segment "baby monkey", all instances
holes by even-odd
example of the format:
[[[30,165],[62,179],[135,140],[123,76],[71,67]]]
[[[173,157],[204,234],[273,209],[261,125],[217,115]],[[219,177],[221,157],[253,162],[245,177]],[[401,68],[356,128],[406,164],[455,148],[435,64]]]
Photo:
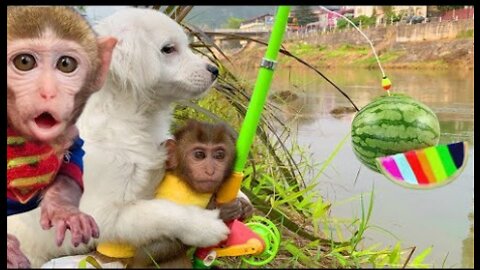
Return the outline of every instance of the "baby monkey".
[[[168,159],[166,165],[167,170],[166,175],[157,189],[156,197],[172,200],[181,204],[196,205],[210,209],[218,208],[220,212],[220,218],[226,222],[236,219],[247,219],[253,214],[253,207],[246,197],[238,197],[234,201],[221,205],[216,203],[216,194],[222,184],[231,176],[236,156],[235,142],[237,137],[223,123],[213,124],[190,119],[185,125],[174,133],[174,140],[169,139],[165,142],[168,154]],[[186,247],[174,256],[160,256],[162,251],[157,249],[151,251],[161,251],[153,257],[161,260],[160,261],[176,257],[175,266],[191,267],[190,258],[186,258]],[[173,264],[167,264],[168,268]]]
[[[174,139],[169,139],[165,143],[168,155],[166,163],[166,174],[156,191],[156,198],[169,200],[184,205],[195,205],[203,208],[212,209],[218,208],[220,212],[220,218],[226,222],[236,219],[247,219],[253,214],[253,206],[246,197],[240,197],[231,202],[220,205],[216,203],[216,194],[220,187],[231,175],[236,155],[235,145],[236,137],[224,124],[212,124],[189,119],[186,125],[177,130],[174,134]],[[122,263],[128,263],[127,267],[148,267],[153,265],[152,257],[159,266],[168,268],[177,267],[192,268],[191,258],[186,257],[188,247],[176,239],[159,239],[145,247],[136,249],[135,256],[127,260],[123,259]],[[97,248],[100,253],[105,255],[109,254],[113,257],[121,257],[113,253],[119,250],[118,244],[106,243],[100,243]],[[130,249],[129,245],[121,247],[122,253]]]

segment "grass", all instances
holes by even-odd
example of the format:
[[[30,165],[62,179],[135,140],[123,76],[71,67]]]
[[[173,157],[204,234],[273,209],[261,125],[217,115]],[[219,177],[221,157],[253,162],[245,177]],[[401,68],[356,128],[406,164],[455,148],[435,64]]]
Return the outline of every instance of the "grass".
[[[320,52],[326,49],[326,46],[320,45],[314,45],[307,43],[297,42],[299,43],[292,44],[294,45],[290,48],[289,48],[292,53],[298,56],[306,55],[310,54],[314,52]]]
[[[362,57],[367,55],[370,51],[369,47],[362,45],[358,45],[344,44],[336,48],[328,50],[324,55],[328,58],[333,58],[348,59],[353,56],[358,57]]]
[[[405,52],[393,51],[389,51],[379,55],[379,61],[383,64],[384,64],[395,61],[396,59],[405,54]],[[376,58],[372,55],[371,57],[360,59],[354,61],[354,65],[364,66],[365,67],[377,67],[377,62]]]
[[[474,36],[474,29],[470,29],[468,30],[459,32],[456,37],[457,38],[473,38]]]

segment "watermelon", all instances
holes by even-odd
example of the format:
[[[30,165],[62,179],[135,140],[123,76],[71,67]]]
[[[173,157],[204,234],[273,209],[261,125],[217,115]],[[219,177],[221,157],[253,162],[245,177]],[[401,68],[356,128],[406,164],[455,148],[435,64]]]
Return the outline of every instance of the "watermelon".
[[[404,94],[394,93],[389,96],[383,95],[375,99],[360,110],[355,116],[352,122],[352,130],[351,135],[353,151],[358,159],[369,168],[376,172],[380,172],[376,164],[376,158],[428,147],[438,144],[440,133],[439,121],[434,112],[424,104]]]

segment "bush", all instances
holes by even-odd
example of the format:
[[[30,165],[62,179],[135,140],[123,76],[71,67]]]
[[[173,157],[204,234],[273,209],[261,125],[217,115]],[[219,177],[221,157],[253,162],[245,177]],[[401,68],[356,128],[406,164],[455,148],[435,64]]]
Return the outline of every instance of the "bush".
[[[337,27],[338,29],[342,29],[346,28],[349,24],[350,23],[346,20],[344,19],[341,19],[337,20]]]
[[[361,25],[362,27],[374,25],[376,24],[376,16],[372,16],[370,17],[363,15],[353,18],[350,19],[357,27]],[[337,26],[336,24],[337,29],[343,29],[347,27],[350,23],[345,19],[342,18],[342,19],[337,20]]]
[[[357,17],[352,20],[355,24],[357,26],[359,26],[361,23],[361,26],[368,26],[375,25],[376,23],[376,16],[372,16],[370,17],[363,15]]]

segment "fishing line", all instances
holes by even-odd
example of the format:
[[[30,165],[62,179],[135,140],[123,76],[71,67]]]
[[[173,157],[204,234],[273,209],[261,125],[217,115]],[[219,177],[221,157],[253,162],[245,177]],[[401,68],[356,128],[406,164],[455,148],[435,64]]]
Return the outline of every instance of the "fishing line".
[[[326,8],[322,6],[318,6],[327,12],[335,14],[342,17],[343,18],[355,28],[368,42],[371,48],[376,59],[378,65],[382,73],[383,77],[386,77],[385,73],[381,65],[377,54],[372,42],[371,41],[352,21],[345,16],[336,12],[329,10]]]
[[[382,86],[386,91],[387,89],[387,94],[390,95],[389,87],[390,88],[391,87],[391,83],[387,76],[386,76],[384,71],[382,67],[378,56],[372,42],[371,41],[364,33],[364,32],[359,29],[350,19],[343,15],[339,13],[332,11],[328,9],[323,6],[318,6],[322,9],[330,13],[335,14],[343,18],[349,23],[366,39],[370,46],[375,57],[377,63],[382,73]]]

